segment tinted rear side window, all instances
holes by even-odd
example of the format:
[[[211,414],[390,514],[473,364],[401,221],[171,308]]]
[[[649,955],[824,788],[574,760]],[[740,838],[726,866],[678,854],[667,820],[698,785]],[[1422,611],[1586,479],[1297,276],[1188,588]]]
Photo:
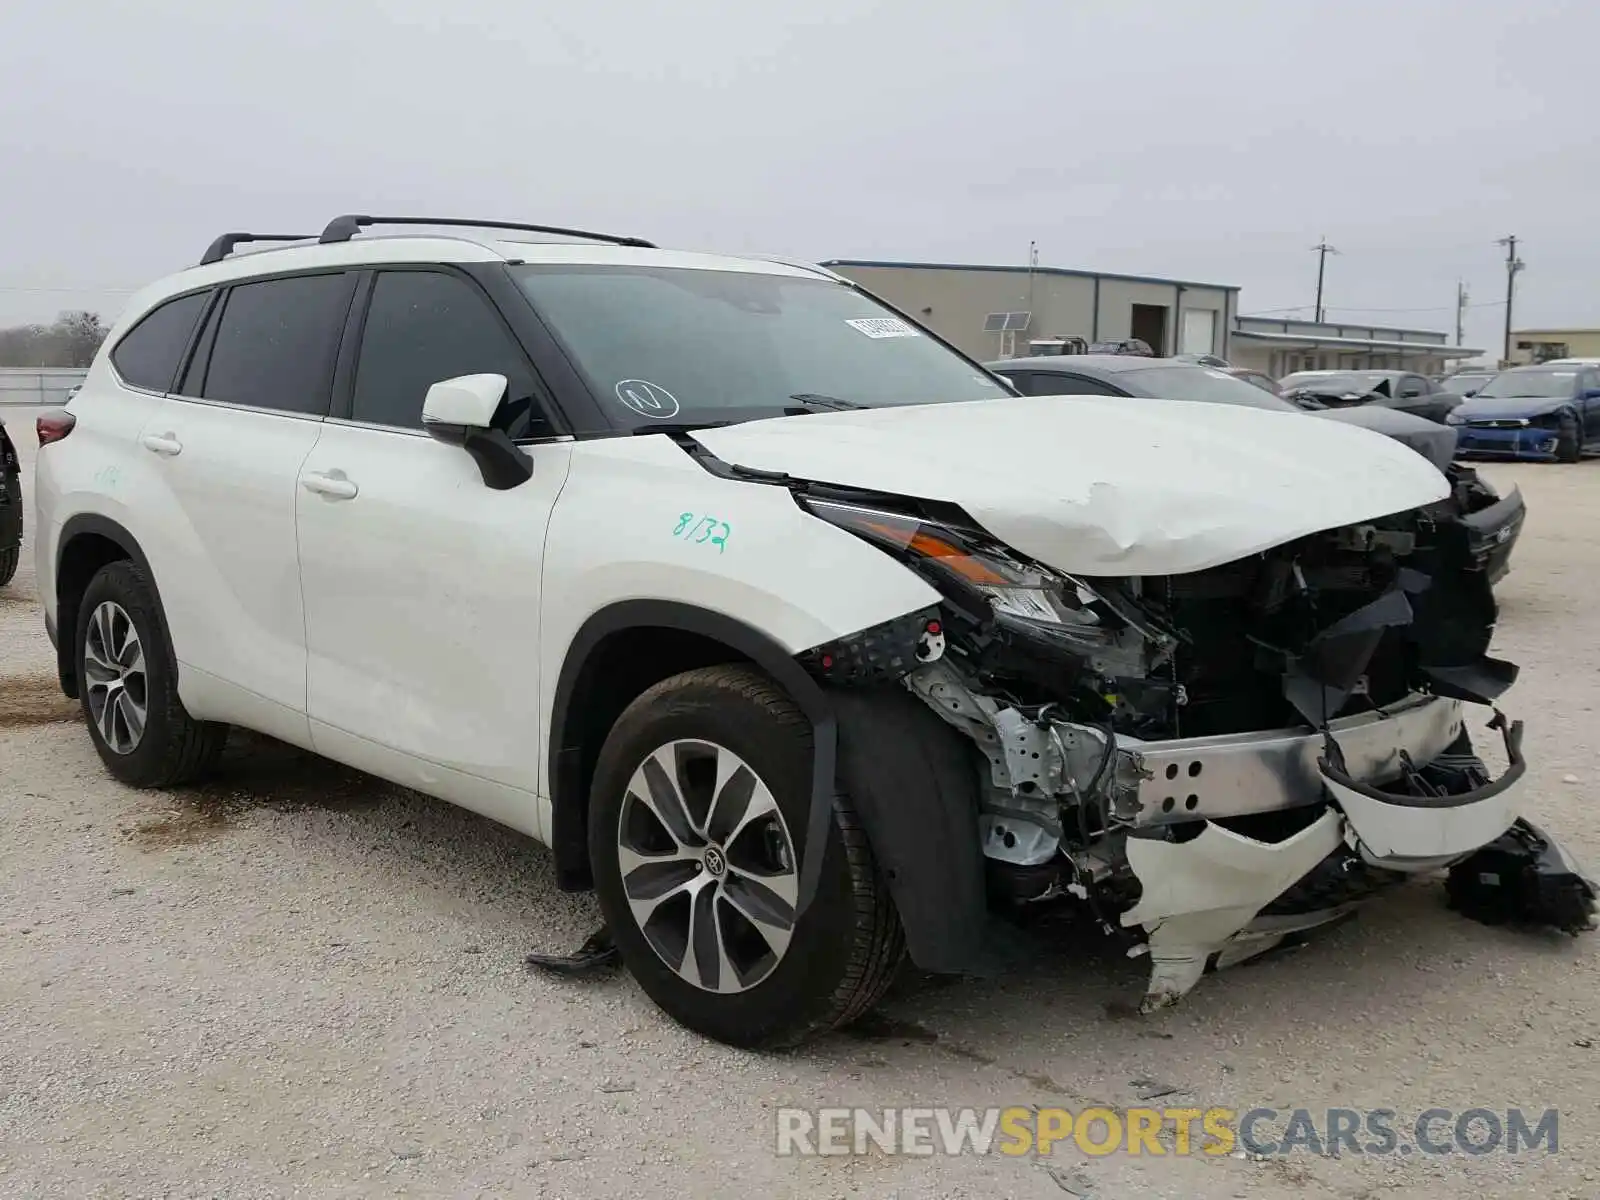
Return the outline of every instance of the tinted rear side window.
[[[327,412],[338,340],[348,310],[349,288],[347,276],[333,274],[258,281],[234,286],[226,298],[211,353],[203,389],[204,398],[270,409],[321,415]]]
[[[1027,394],[1040,396],[1063,395],[1119,396],[1123,394],[1109,385],[1082,376],[1041,372],[1033,375],[1030,388],[1025,389]]]
[[[209,294],[202,292],[168,301],[152,311],[121,339],[111,354],[112,362],[121,378],[133,386],[160,392],[168,391]]]
[[[523,356],[488,303],[467,281],[448,273],[424,271],[389,271],[377,275],[365,323],[351,412],[356,421],[406,428],[420,427],[425,392],[435,383],[458,376],[483,373],[502,374],[508,378],[510,400],[518,415],[528,412],[531,401]],[[512,436],[523,436],[525,428],[512,428]]]

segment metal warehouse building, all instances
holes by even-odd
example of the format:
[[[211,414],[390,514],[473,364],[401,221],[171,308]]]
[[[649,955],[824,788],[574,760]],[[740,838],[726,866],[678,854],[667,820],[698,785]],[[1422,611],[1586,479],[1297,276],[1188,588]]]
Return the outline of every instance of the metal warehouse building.
[[[1451,345],[1445,332],[1247,316],[1238,319],[1231,337],[1233,352],[1229,359],[1239,366],[1259,370],[1275,378],[1301,370],[1330,369],[1394,369],[1426,374],[1438,374],[1457,362],[1484,353],[1479,349]]]
[[[1512,333],[1511,361],[1516,364],[1529,364],[1570,357],[1600,357],[1600,328],[1570,328],[1566,329],[1523,330]]]
[[[1158,354],[1195,353],[1229,354],[1239,289],[1226,285],[1042,267],[833,260],[820,264],[858,283],[913,316],[971,356],[983,360],[1029,354],[1029,345],[1077,338],[1089,342],[1135,337],[1145,340]]]

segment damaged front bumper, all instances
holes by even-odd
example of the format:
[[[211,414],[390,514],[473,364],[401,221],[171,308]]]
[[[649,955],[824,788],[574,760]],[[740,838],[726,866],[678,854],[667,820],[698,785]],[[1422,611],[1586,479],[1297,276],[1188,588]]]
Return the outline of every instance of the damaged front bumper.
[[[1545,899],[1523,903],[1516,916],[1575,930],[1590,925],[1596,889],[1546,836],[1519,820],[1523,728],[1496,712],[1489,726],[1500,734],[1507,767],[1493,780],[1471,748],[1466,701],[1417,693],[1387,708],[1332,719],[1324,732],[1303,728],[1155,741],[1109,737],[1105,730],[1040,714],[1032,718],[963,687],[955,673],[937,662],[914,673],[907,681],[932,707],[971,735],[989,760],[986,800],[980,819],[985,854],[1013,885],[1005,890],[1023,904],[1069,896],[1091,902],[1103,918],[1144,936],[1132,953],[1147,953],[1152,961],[1145,1011],[1173,1004],[1197,983],[1207,968],[1230,965],[1271,948],[1289,936],[1345,917],[1386,886],[1422,872],[1451,868],[1469,875],[1486,847],[1499,846],[1496,871],[1508,877],[1500,899],[1536,893]],[[1079,820],[1060,817],[1053,796],[1073,797]]]
[[[806,667],[840,688],[900,682],[981,752],[976,800],[980,856],[944,862],[973,890],[987,886],[989,905],[1029,913],[1050,902],[1082,902],[1106,931],[1133,934],[1153,961],[1147,1008],[1175,1001],[1211,966],[1240,960],[1293,933],[1339,917],[1386,887],[1432,869],[1468,872],[1494,849],[1498,865],[1480,873],[1511,881],[1475,897],[1534,896],[1518,910],[1568,929],[1590,924],[1595,889],[1545,837],[1519,821],[1520,733],[1495,708],[1518,670],[1488,654],[1498,612],[1491,584],[1521,523],[1521,495],[1501,498],[1454,468],[1455,500],[1325,530],[1227,563],[1173,574],[1086,579],[1018,554],[959,513],[909,503],[863,509],[861,497],[807,497],[808,510],[883,546],[940,588],[939,606],[805,652]],[[1494,712],[1509,766],[1496,780],[1473,751],[1467,705]]]
[[[1304,728],[1159,741],[1119,739],[1114,802],[1116,814],[1138,827],[1284,810],[1324,802],[1324,778],[1319,763],[1325,752],[1324,735]],[[1334,719],[1328,727],[1352,779],[1366,781],[1397,777],[1405,759],[1422,764],[1430,763],[1460,738],[1464,728],[1464,701],[1415,694],[1389,709]]]
[[[1174,1003],[1198,982],[1208,965],[1226,966],[1270,949],[1289,935],[1347,916],[1358,904],[1339,893],[1323,907],[1302,904],[1300,912],[1262,914],[1275,901],[1318,870],[1339,875],[1357,864],[1400,875],[1448,867],[1502,836],[1517,822],[1517,789],[1526,767],[1520,751],[1521,727],[1497,715],[1494,723],[1503,733],[1509,766],[1500,778],[1460,791],[1448,791],[1443,780],[1473,778],[1448,764],[1431,779],[1422,772],[1461,742],[1461,720],[1456,701],[1421,698],[1402,714],[1343,722],[1345,729],[1301,739],[1256,735],[1253,750],[1231,745],[1227,759],[1258,801],[1315,809],[1317,816],[1278,841],[1255,838],[1211,820],[1185,827],[1152,823],[1132,831],[1126,844],[1128,865],[1142,887],[1139,902],[1120,916],[1123,926],[1143,926],[1152,974],[1143,1006],[1146,1012]],[[1320,744],[1314,783],[1303,769],[1309,740]],[[1169,836],[1175,828],[1187,828],[1182,841]],[[1247,800],[1228,805],[1238,816]],[[1390,736],[1387,754],[1378,748]]]

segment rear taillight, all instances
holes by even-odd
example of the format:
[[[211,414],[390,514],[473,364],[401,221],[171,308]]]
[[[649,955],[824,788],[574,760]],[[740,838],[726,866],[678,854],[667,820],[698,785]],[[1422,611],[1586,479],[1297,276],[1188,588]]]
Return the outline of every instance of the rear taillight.
[[[55,410],[39,416],[36,420],[36,433],[40,447],[62,440],[71,432],[75,425],[75,416],[66,410]]]

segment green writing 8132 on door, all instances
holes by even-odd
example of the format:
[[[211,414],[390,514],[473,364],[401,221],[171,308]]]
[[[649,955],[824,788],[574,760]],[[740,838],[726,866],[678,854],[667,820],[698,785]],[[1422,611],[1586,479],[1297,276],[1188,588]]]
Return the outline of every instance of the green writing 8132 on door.
[[[675,537],[698,544],[715,546],[720,554],[726,550],[727,540],[731,533],[731,526],[714,515],[699,515],[692,512],[684,512],[679,515],[673,533]]]

